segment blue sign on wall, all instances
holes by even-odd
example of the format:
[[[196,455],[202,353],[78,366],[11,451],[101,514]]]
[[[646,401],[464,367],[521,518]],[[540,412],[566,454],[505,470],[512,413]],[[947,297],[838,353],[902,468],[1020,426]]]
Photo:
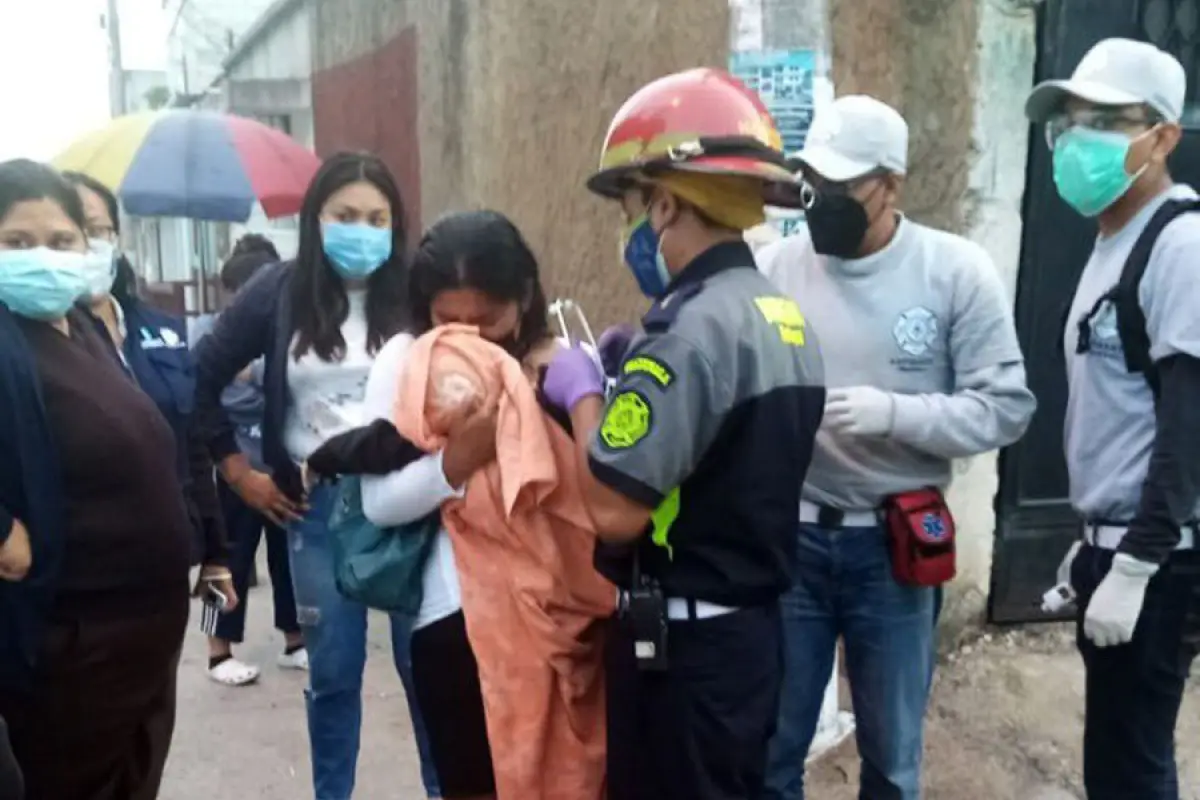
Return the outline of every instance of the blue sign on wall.
[[[730,60],[730,71],[761,97],[775,121],[783,141],[784,152],[791,154],[801,149],[811,123],[814,109],[814,76],[816,68],[816,53],[812,50],[767,50],[732,53]]]

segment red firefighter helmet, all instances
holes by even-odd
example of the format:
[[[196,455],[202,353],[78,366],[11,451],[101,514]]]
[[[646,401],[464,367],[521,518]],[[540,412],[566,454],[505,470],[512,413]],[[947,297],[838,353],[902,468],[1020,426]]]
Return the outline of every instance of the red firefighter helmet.
[[[697,68],[660,78],[644,86],[624,103],[611,122],[602,150],[599,169],[587,182],[589,190],[616,200],[640,177],[651,178],[657,172],[676,170],[749,177],[764,181],[764,199],[775,205],[799,205],[799,187],[783,155],[781,137],[769,113],[759,97],[728,72],[710,68]]]

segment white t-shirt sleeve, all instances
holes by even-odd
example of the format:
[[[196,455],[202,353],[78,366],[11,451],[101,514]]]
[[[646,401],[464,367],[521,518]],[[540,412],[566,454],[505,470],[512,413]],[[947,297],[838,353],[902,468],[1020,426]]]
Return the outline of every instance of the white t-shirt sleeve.
[[[407,524],[425,517],[449,499],[461,496],[461,491],[450,486],[444,474],[441,451],[424,457],[404,468],[383,476],[362,476],[362,502],[364,515],[374,524],[383,527]],[[378,353],[369,374],[364,397],[364,422],[368,424],[378,419],[391,419],[397,389],[413,338],[410,334],[401,333],[390,339]]]
[[[1153,250],[1139,290],[1139,297],[1145,314],[1151,360],[1156,361],[1179,354],[1200,358],[1200,272],[1197,268],[1200,257],[1200,218],[1195,214],[1187,214],[1166,227],[1160,235]]]

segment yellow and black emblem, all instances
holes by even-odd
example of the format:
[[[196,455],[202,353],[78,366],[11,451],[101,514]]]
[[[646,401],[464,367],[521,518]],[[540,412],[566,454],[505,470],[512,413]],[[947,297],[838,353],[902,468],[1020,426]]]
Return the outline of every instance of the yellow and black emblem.
[[[614,397],[610,404],[600,428],[600,435],[604,444],[611,449],[618,450],[632,447],[642,440],[650,432],[652,425],[652,411],[645,398],[635,391],[625,391]]]

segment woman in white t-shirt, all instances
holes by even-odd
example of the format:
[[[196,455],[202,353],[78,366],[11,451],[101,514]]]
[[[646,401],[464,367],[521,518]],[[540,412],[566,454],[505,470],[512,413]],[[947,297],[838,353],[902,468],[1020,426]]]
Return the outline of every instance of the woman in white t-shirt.
[[[290,563],[298,614],[309,656],[309,686],[306,692],[314,793],[317,798],[349,798],[354,788],[362,710],[362,679],[366,654],[367,608],[341,596],[335,587],[328,523],[335,490],[321,485],[306,494],[298,467],[326,440],[361,424],[367,376],[379,350],[404,325],[406,213],[395,181],[381,160],[368,154],[344,153],[328,158],[311,182],[300,213],[298,254],[295,261],[264,267],[244,286],[207,335],[197,345],[197,411],[224,481],[250,506],[288,530]],[[234,426],[221,403],[221,393],[252,361],[263,358],[262,471],[255,469],[237,445]],[[393,656],[407,688],[410,619],[392,616]],[[438,785],[423,744],[419,715],[414,714],[427,794],[438,797]]]

